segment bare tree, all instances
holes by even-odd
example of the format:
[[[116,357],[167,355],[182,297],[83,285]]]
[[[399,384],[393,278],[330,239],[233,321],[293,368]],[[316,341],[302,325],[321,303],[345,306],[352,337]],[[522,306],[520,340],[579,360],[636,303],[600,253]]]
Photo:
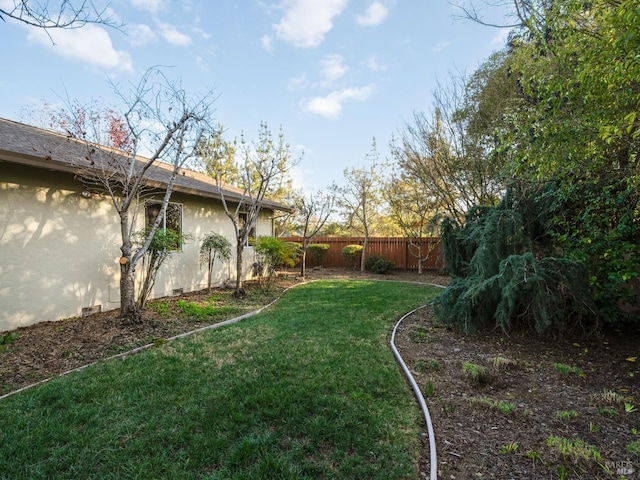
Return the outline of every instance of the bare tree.
[[[364,237],[360,269],[365,271],[366,253],[369,237],[377,218],[382,198],[381,194],[382,178],[380,171],[381,166],[378,162],[379,157],[375,137],[372,142],[371,152],[365,156],[371,161],[370,165],[360,168],[351,167],[344,170],[344,177],[346,184],[339,189],[340,197],[337,202],[346,214],[349,226],[358,230]]]
[[[141,307],[136,303],[135,289],[136,267],[148,250],[156,232],[163,222],[176,177],[183,166],[195,156],[196,148],[205,132],[210,129],[209,124],[213,99],[211,93],[195,99],[189,97],[177,82],[170,81],[160,69],[152,68],[147,71],[137,86],[128,93],[115,90],[127,108],[122,115],[123,122],[116,122],[124,131],[126,149],[107,148],[111,137],[110,131],[105,132],[100,117],[90,115],[81,120],[78,116],[83,109],[69,108],[69,124],[84,127],[66,134],[81,140],[86,146],[86,160],[79,164],[78,178],[89,188],[105,194],[109,197],[119,217],[121,240],[120,276],[121,316],[134,321],[140,321]],[[163,198],[158,213],[138,244],[134,237],[138,229],[137,219],[141,203],[150,195],[160,191]],[[141,152],[149,153],[146,157],[139,156]]]
[[[434,235],[437,228],[435,220],[438,216],[438,203],[436,199],[426,194],[418,181],[396,172],[391,178],[384,193],[385,200],[389,206],[391,216],[409,242],[409,253],[418,261],[418,274],[422,274],[422,263],[427,261],[435,246],[431,241],[425,246],[425,239]]]
[[[545,8],[545,4],[549,4],[549,0],[482,0],[479,2],[472,0],[465,1],[449,1],[451,5],[460,9],[461,13],[460,17],[488,27],[503,28],[518,28],[530,23],[539,21],[541,17],[541,9]]]
[[[499,127],[498,121],[515,101],[515,81],[507,75],[507,56],[502,52],[492,56],[469,78],[462,74],[452,75],[447,86],[439,85],[434,92],[434,114],[430,117],[422,113],[416,113],[412,123],[407,123],[399,138],[392,141],[391,152],[405,179],[420,182],[425,197],[437,199],[439,211],[461,223],[467,210],[476,205],[496,205],[504,192],[504,184],[500,179],[500,173],[506,159],[495,154],[495,133]]]
[[[248,143],[242,135],[239,143],[226,141],[222,138],[223,130],[219,127],[214,130],[210,139],[200,143],[199,154],[205,163],[208,172],[215,180],[220,190],[223,206],[226,214],[233,224],[236,240],[236,277],[235,296],[240,297],[245,296],[244,281],[243,254],[251,236],[255,236],[255,228],[265,200],[277,192],[287,180],[291,163],[290,146],[286,143],[281,129],[277,142],[274,141],[267,124],[263,122],[260,126],[257,142]],[[233,196],[226,181],[228,173],[224,166],[228,164],[230,159],[238,165],[236,183],[235,187],[239,190]],[[236,156],[241,156],[238,163]]]
[[[302,232],[302,249],[301,272],[302,277],[306,276],[306,258],[308,249],[314,238],[322,229],[333,211],[337,190],[337,186],[334,184],[325,191],[311,192],[306,195],[299,193],[296,205],[296,211],[299,227]]]
[[[0,4],[0,21],[14,20],[32,27],[48,30],[53,29],[76,29],[88,24],[100,24],[117,28],[121,27],[113,18],[108,15],[108,5],[100,10],[91,0],[58,0],[51,5],[51,1],[33,0],[8,0]]]

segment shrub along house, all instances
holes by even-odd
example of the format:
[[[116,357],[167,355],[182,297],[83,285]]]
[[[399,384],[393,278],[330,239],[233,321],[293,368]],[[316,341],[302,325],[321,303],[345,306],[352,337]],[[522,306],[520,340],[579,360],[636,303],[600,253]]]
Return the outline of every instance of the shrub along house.
[[[120,307],[119,266],[121,240],[119,218],[109,197],[86,187],[77,177],[78,165],[86,155],[86,145],[60,134],[0,118],[0,332],[39,322],[77,316],[96,311],[116,309]],[[174,228],[188,238],[160,269],[151,298],[198,290],[207,286],[207,271],[199,262],[200,239],[211,232],[223,234],[235,245],[234,227],[224,212],[219,189],[210,177],[184,168],[177,177],[163,227]],[[169,172],[166,168],[158,167],[149,175],[148,193],[135,209],[140,231],[158,214]],[[254,235],[273,235],[273,219],[276,210],[290,210],[277,202],[264,201]],[[229,278],[235,278],[235,257],[224,263],[216,262],[212,283],[220,285]],[[240,190],[230,187],[223,190],[225,198],[231,205],[247,199]],[[251,265],[253,258],[252,248],[247,248],[244,254],[244,265]],[[250,276],[251,269],[245,268]]]

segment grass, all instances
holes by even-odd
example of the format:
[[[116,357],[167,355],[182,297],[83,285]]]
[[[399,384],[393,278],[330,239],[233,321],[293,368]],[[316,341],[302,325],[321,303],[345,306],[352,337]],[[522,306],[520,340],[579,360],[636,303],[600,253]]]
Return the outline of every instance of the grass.
[[[414,400],[401,375],[387,343],[392,322],[436,293],[435,289],[414,285],[361,281],[324,281],[298,287],[288,292],[276,305],[259,315],[227,327],[168,343],[121,361],[105,362],[0,401],[0,456],[3,460],[0,478],[101,478],[298,479],[331,478],[409,479],[417,477],[416,460],[419,456],[421,424]]]
[[[560,374],[565,376],[572,375],[576,376],[580,378],[585,378],[586,376],[585,372],[581,368],[560,363],[554,363],[553,366]]]
[[[16,341],[18,337],[17,333],[13,332],[5,332],[7,333],[0,334],[0,353],[9,349],[9,345]]]
[[[499,452],[504,455],[507,454],[515,454],[518,450],[519,446],[519,442],[511,442],[507,444],[500,447]]]
[[[424,343],[429,341],[428,331],[425,327],[421,326],[414,326],[409,332],[409,338],[416,343]]]
[[[515,410],[515,406],[512,402],[501,400],[495,401],[485,397],[479,398],[469,398],[468,401],[474,403],[485,406],[491,409],[495,409],[504,414],[512,414]]]
[[[601,455],[594,446],[585,443],[579,439],[569,439],[561,437],[551,436],[546,439],[547,446],[555,450],[565,458],[571,459],[575,463],[595,461],[596,462],[601,462]]]
[[[485,384],[490,382],[491,376],[490,371],[487,367],[475,364],[468,362],[463,362],[463,372],[469,376],[475,384],[480,385]]]
[[[418,359],[415,364],[415,370],[419,373],[423,373],[427,371],[439,371],[441,368],[441,364],[437,360],[431,359]]]
[[[563,411],[557,411],[556,414],[556,418],[563,421],[569,421],[574,419],[577,418],[578,414],[576,410],[567,410]]]

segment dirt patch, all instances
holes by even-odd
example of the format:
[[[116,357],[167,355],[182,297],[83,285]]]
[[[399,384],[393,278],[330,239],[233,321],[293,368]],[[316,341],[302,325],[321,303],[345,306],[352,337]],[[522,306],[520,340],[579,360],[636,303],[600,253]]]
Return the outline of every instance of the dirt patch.
[[[433,421],[437,445],[439,479],[555,479],[640,478],[640,354],[640,335],[639,331],[620,333],[612,332],[587,338],[548,339],[518,332],[508,336],[495,332],[472,336],[464,336],[435,324],[431,310],[427,308],[418,311],[404,321],[396,336],[396,345],[423,391]],[[161,299],[151,303],[144,313],[144,322],[135,325],[123,322],[116,311],[40,324],[15,330],[0,348],[0,395],[101,359],[223,320],[219,318],[202,320],[195,314],[185,316],[180,301],[198,304],[211,303],[213,297],[222,304],[233,291],[217,289]],[[448,278],[432,274],[418,275],[414,272],[395,271],[388,275],[374,275],[339,269],[309,270],[307,279],[336,278],[405,281],[446,284]],[[277,296],[283,289],[300,281],[293,272],[285,272],[270,296],[249,295],[227,318],[255,309]],[[419,478],[428,478],[429,466],[428,440],[425,429]],[[248,284],[250,293],[259,288],[256,284]]]

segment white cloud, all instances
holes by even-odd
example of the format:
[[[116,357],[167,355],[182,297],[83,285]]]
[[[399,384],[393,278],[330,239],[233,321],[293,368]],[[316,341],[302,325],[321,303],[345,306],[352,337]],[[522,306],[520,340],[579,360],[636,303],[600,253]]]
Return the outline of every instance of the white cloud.
[[[333,27],[333,18],[341,14],[347,5],[347,0],[283,0],[282,6],[286,11],[284,17],[274,27],[276,34],[279,38],[296,46],[304,48],[316,47],[323,41],[325,36]]]
[[[169,24],[161,23],[159,25],[163,38],[169,43],[176,46],[187,46],[191,44],[191,38],[187,35],[180,32],[173,26]]]
[[[373,86],[369,85],[361,88],[350,88],[331,92],[326,97],[314,97],[307,101],[304,106],[306,111],[322,116],[329,119],[336,119],[342,114],[342,104],[348,100],[358,100],[363,101],[369,98],[373,92]]]
[[[384,21],[388,14],[388,8],[384,5],[378,1],[374,1],[367,9],[363,14],[357,16],[356,20],[359,25],[368,26],[375,26],[380,24]]]
[[[274,50],[273,43],[273,38],[269,35],[264,35],[261,39],[261,44],[263,49],[268,52],[272,52]]]
[[[132,5],[137,8],[151,13],[156,13],[164,8],[164,0],[131,0]]]
[[[143,24],[139,24],[129,29],[128,32],[131,45],[138,46],[146,45],[152,41],[156,36],[156,35],[148,25]]]
[[[119,51],[114,48],[108,32],[98,25],[89,24],[80,29],[58,30],[54,32],[49,32],[55,44],[51,44],[51,39],[43,29],[29,29],[28,39],[33,42],[42,44],[58,54],[70,59],[79,60],[92,66],[112,70],[133,71],[131,58],[127,52]]]
[[[338,54],[331,54],[326,56],[319,62],[321,71],[326,83],[330,83],[344,76],[348,70],[348,68],[344,62],[344,57]]]

